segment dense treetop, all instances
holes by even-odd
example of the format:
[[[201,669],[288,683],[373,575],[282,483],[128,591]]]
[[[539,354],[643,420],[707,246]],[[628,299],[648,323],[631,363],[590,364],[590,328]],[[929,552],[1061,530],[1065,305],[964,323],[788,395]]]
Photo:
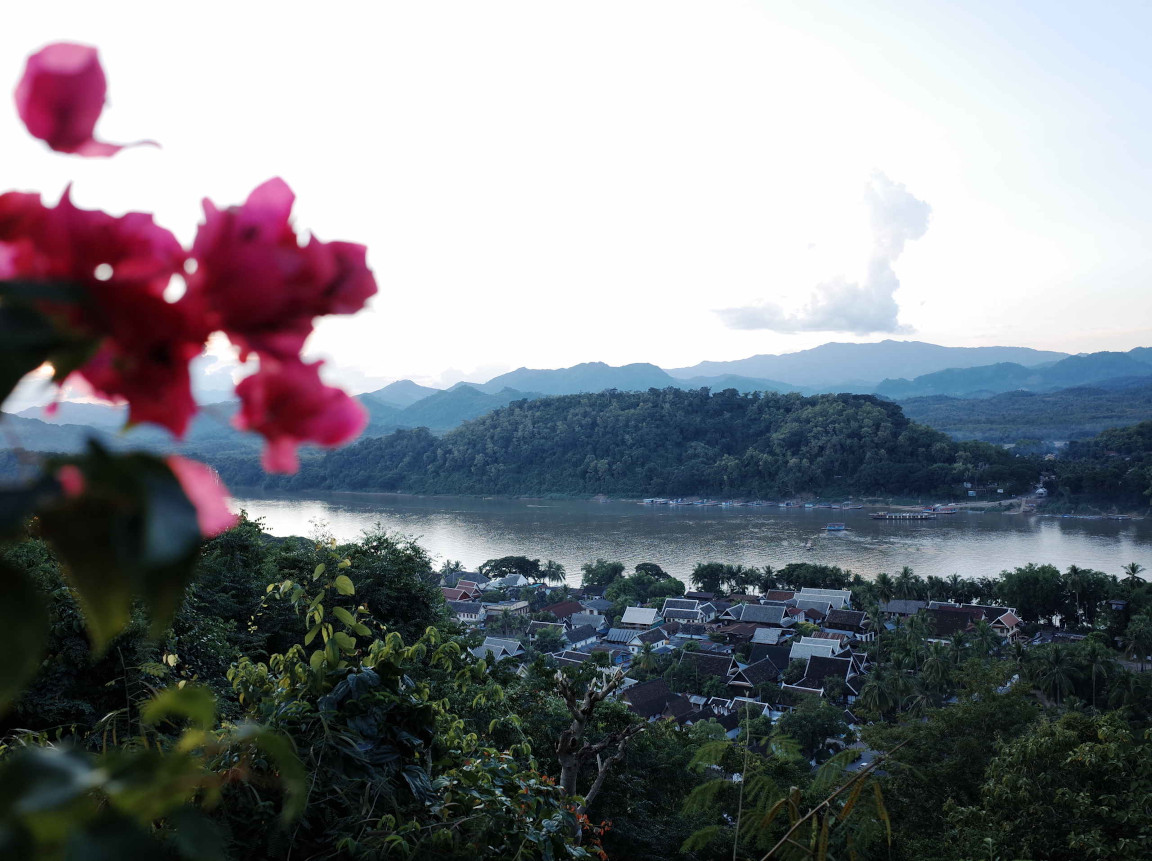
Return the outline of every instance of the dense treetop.
[[[867,395],[821,395],[688,391],[670,389],[551,397],[515,402],[438,438],[423,430],[405,431],[359,443],[308,462],[297,477],[267,479],[245,461],[222,459],[218,465],[230,485],[442,493],[685,495],[776,497],[802,493],[922,493],[953,486],[982,465],[982,477],[1021,490],[1036,476],[1032,465],[990,445],[954,442],[943,434],[909,421],[898,406]]]

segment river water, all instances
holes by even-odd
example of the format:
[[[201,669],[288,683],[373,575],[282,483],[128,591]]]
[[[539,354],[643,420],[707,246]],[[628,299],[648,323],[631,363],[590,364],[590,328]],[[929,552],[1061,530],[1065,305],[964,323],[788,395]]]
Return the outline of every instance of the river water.
[[[867,510],[789,509],[741,507],[651,506],[619,501],[535,500],[336,493],[307,497],[251,495],[233,500],[233,508],[264,519],[268,531],[279,536],[314,534],[316,521],[341,540],[351,540],[376,524],[416,538],[435,558],[461,560],[469,571],[488,559],[513,554],[563,563],[573,584],[578,583],[580,564],[600,557],[633,566],[642,561],[654,562],[684,581],[697,563],[708,561],[777,567],[797,560],[834,564],[870,577],[882,571],[896,573],[906,564],[922,575],[977,577],[1033,562],[1052,563],[1063,569],[1072,564],[1120,575],[1123,564],[1135,561],[1152,570],[1152,519],[1118,522],[990,513],[958,513],[923,522],[890,522],[870,520]],[[845,532],[828,532],[823,527],[834,520],[847,524]]]

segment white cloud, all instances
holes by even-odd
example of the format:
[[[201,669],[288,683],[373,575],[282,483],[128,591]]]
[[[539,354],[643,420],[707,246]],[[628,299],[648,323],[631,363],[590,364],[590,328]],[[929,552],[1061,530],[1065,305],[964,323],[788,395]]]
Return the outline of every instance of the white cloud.
[[[857,283],[838,278],[817,285],[809,301],[798,311],[788,312],[777,303],[768,301],[753,305],[722,309],[716,312],[728,328],[747,330],[769,330],[784,333],[815,331],[849,332],[861,335],[873,333],[908,333],[911,329],[898,321],[899,308],[894,295],[900,284],[892,265],[902,255],[906,242],[921,238],[927,229],[932,207],[908,192],[904,185],[894,182],[882,173],[875,172],[867,185],[864,197],[869,213],[873,240],[872,253],[864,278]]]

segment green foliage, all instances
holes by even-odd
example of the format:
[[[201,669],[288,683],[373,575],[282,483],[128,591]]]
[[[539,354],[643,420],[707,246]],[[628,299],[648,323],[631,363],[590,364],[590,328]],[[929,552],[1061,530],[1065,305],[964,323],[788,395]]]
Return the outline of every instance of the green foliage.
[[[802,492],[915,494],[951,487],[971,472],[971,463],[984,463],[983,479],[1022,489],[1036,479],[1035,465],[991,445],[954,442],[943,434],[909,421],[897,405],[866,395],[821,395],[809,398],[794,394],[687,391],[671,388],[641,392],[612,391],[517,401],[437,438],[424,429],[366,440],[307,462],[297,476],[264,479],[246,460],[215,461],[229,485],[293,489],[404,490],[429,493],[504,494],[564,493],[582,495],[605,493],[645,496],[738,495],[770,498]]]
[[[1147,802],[1152,798],[1152,743],[1145,732],[1135,731],[1116,714],[1091,716],[1070,712],[1055,720],[1042,720],[1005,746],[989,767],[976,804],[955,807],[949,814],[963,845],[974,855],[989,841],[994,849],[1020,857],[1059,859],[1107,858],[1132,859],[1145,857],[1152,834],[1152,813]]]

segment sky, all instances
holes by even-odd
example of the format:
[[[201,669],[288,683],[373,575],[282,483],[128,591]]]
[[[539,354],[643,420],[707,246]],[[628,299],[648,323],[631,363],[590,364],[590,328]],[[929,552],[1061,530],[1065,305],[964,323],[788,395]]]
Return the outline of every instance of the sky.
[[[351,2],[64,3],[45,0],[6,8],[0,35],[0,79],[15,87],[26,55],[52,40],[97,45],[108,74],[110,103],[96,131],[110,142],[156,139],[162,148],[133,148],[105,161],[55,155],[24,132],[13,109],[0,109],[0,187],[40,191],[53,202],[70,181],[79,206],[150,213],[188,242],[201,216],[201,198],[234,205],[269,176],[282,176],[297,193],[296,225],[321,239],[364,242],[381,290],[364,313],[320,321],[307,352],[327,360],[327,377],[359,393],[405,377],[440,387],[464,379],[481,381],[515,367],[562,367],[585,361],[650,362],[669,368],[808,348],[824,342],[907,338],[955,346],[1014,345],[1079,352],[1152,345],[1152,257],[1147,239],[1152,206],[1152,63],[1145,45],[1152,9],[1145,3],[977,2],[654,0]],[[228,373],[226,345],[214,343],[221,373]]]

